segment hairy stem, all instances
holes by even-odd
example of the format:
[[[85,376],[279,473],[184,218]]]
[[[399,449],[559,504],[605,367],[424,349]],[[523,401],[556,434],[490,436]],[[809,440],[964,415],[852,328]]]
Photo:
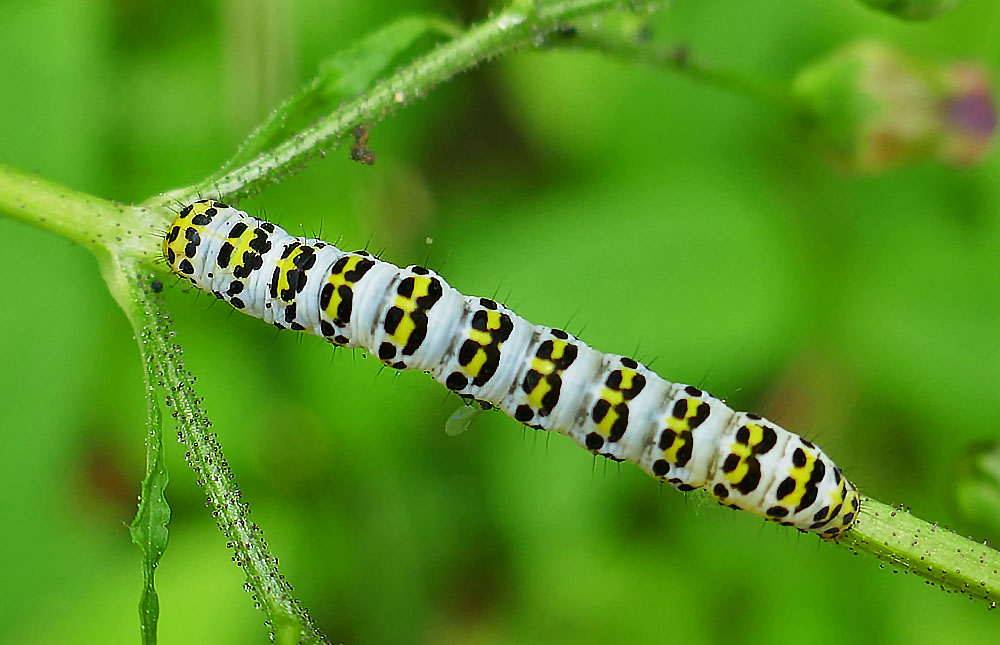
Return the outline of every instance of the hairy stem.
[[[261,529],[250,519],[250,507],[242,498],[241,492],[193,386],[193,377],[183,366],[181,347],[174,342],[170,319],[143,283],[151,281],[151,275],[140,275],[140,266],[134,259],[102,263],[102,268],[116,299],[136,322],[144,352],[151,358],[145,365],[150,371],[146,378],[163,388],[178,429],[178,438],[186,447],[185,458],[198,478],[197,483],[206,491],[206,502],[234,553],[233,560],[244,569],[247,589],[266,616],[266,623],[277,643],[326,643],[326,639],[313,624],[307,610],[293,597],[291,586],[278,569],[278,560],[270,551]]]
[[[79,192],[6,165],[0,164],[0,211],[12,217],[79,243],[97,254],[107,251],[124,222],[117,204]]]
[[[970,598],[986,600],[991,608],[995,608],[1000,600],[1000,553],[989,547],[958,535],[949,529],[921,520],[903,509],[890,507],[869,498],[863,498],[859,517],[849,532],[839,543],[853,550],[870,553],[893,568],[913,573],[939,585],[944,590],[966,595]]]
[[[641,34],[607,30],[574,30],[564,32],[546,42],[546,46],[555,49],[573,49],[598,52],[610,55],[629,61],[635,61],[673,72],[704,84],[757,99],[785,110],[795,111],[802,106],[786,85],[778,82],[706,63],[684,46],[668,46],[647,41]]]
[[[101,258],[111,255],[142,257],[151,261],[157,258],[160,235],[166,228],[168,213],[161,214],[161,209],[129,206],[80,192],[15,168],[0,164],[0,212],[9,216],[79,243]]]
[[[159,235],[167,230],[177,204],[190,202],[200,195],[236,197],[258,191],[302,166],[310,158],[324,154],[359,124],[376,122],[415,99],[424,97],[439,83],[513,49],[533,43],[543,46],[545,38],[569,20],[626,6],[634,10],[652,11],[660,2],[636,0],[624,6],[621,0],[551,0],[547,2],[519,0],[502,12],[468,29],[459,36],[403,67],[365,93],[268,151],[217,179],[210,179],[151,198],[142,206],[128,206],[89,196],[0,164],[0,211],[79,242],[98,253],[103,249],[121,256],[132,256],[151,263],[159,258]]]
[[[267,152],[215,180],[172,191],[168,197],[185,203],[200,195],[217,195],[224,199],[250,193],[303,165],[311,157],[316,156],[335,146],[338,139],[349,134],[356,125],[380,121],[395,109],[424,96],[438,84],[489,59],[523,45],[539,41],[571,19],[624,6],[620,0],[558,0],[546,2],[515,2],[509,8],[474,26],[378,83],[369,91]],[[628,5],[634,9],[652,9],[660,3],[635,1]]]

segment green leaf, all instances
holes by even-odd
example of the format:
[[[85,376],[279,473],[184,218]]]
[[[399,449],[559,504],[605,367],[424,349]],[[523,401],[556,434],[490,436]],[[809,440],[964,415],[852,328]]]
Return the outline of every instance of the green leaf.
[[[186,446],[185,458],[204,489],[218,526],[228,540],[228,547],[234,550],[233,560],[243,568],[246,576],[246,589],[263,612],[274,642],[321,643],[329,642],[312,622],[305,607],[291,595],[291,586],[278,569],[276,557],[271,554],[261,529],[250,518],[250,506],[243,499],[234,476],[193,385],[195,378],[183,367],[181,346],[173,341],[172,323],[161,307],[153,275],[140,273],[138,261],[111,256],[101,263],[102,272],[114,297],[126,312],[136,332],[144,365],[148,392],[153,392],[153,383],[163,390],[166,404],[172,411],[180,439]],[[167,481],[161,455],[159,408],[154,398],[147,398],[151,432],[147,441],[151,473],[143,487],[143,501],[133,525],[133,538],[144,551],[146,588],[141,607],[144,643],[154,643],[157,611],[156,596],[152,586],[155,567],[166,545],[166,522],[170,515],[162,494]]]
[[[154,578],[156,568],[167,546],[169,536],[168,527],[171,511],[164,493],[169,480],[163,457],[162,420],[158,399],[153,383],[158,380],[154,373],[156,360],[152,353],[152,344],[146,341],[147,330],[137,329],[136,334],[143,363],[147,412],[146,435],[146,472],[142,483],[139,506],[130,527],[131,540],[140,548],[143,558],[143,576],[144,584],[139,606],[142,643],[151,645],[157,642],[157,624],[159,607]],[[153,295],[140,286],[136,285],[146,297]],[[135,301],[135,307],[143,306],[142,299]],[[129,316],[134,321],[140,316]]]
[[[278,108],[269,119],[253,132],[234,156],[214,176],[218,177],[250,161],[262,152],[272,148],[320,117],[337,109],[341,103],[354,98],[372,86],[378,78],[387,75],[396,68],[425,53],[436,43],[463,33],[458,25],[436,16],[412,16],[401,19],[366,37],[350,48],[337,53],[321,63],[318,75],[301,91]]]

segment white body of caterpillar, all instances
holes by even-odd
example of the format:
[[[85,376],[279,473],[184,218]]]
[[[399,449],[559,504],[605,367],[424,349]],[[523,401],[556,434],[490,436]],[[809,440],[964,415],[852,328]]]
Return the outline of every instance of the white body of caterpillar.
[[[563,433],[595,454],[636,464],[652,476],[685,491],[704,488],[721,503],[830,539],[840,538],[856,518],[861,500],[856,489],[819,447],[755,414],[733,411],[720,400],[693,386],[668,382],[631,358],[598,352],[564,331],[532,324],[493,300],[463,295],[430,270],[419,266],[400,268],[363,252],[345,252],[321,240],[294,237],[276,226],[214,200],[201,200],[183,208],[164,237],[163,251],[171,270],[240,310],[279,327],[311,333],[339,346],[364,348],[392,368],[422,370],[464,398],[497,407],[527,426]]]

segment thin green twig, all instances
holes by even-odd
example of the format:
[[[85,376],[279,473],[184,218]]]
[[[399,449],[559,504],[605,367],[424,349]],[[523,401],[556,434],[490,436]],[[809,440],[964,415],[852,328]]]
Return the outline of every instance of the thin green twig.
[[[951,591],[987,601],[993,610],[1000,600],[1000,552],[961,536],[946,528],[926,522],[912,515],[904,509],[890,507],[869,498],[863,498],[860,515],[852,528],[838,543],[853,550],[870,553],[896,570],[911,572],[941,587],[944,591]]]
[[[701,59],[685,46],[671,46],[650,42],[640,31],[633,33],[616,29],[578,30],[561,30],[545,41],[545,46],[554,49],[566,49],[599,52],[629,61],[639,62],[676,73],[707,85],[755,98],[783,110],[796,111],[802,106],[785,84],[735,70],[715,66]]]

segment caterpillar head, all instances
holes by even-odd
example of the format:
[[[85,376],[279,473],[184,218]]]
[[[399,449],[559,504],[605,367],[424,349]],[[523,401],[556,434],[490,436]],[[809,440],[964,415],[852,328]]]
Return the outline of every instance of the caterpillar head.
[[[211,199],[197,201],[184,207],[178,214],[163,239],[162,251],[172,270],[185,277],[191,278],[195,272],[196,258],[202,245],[204,244],[208,227],[221,210],[228,208],[225,204]]]

